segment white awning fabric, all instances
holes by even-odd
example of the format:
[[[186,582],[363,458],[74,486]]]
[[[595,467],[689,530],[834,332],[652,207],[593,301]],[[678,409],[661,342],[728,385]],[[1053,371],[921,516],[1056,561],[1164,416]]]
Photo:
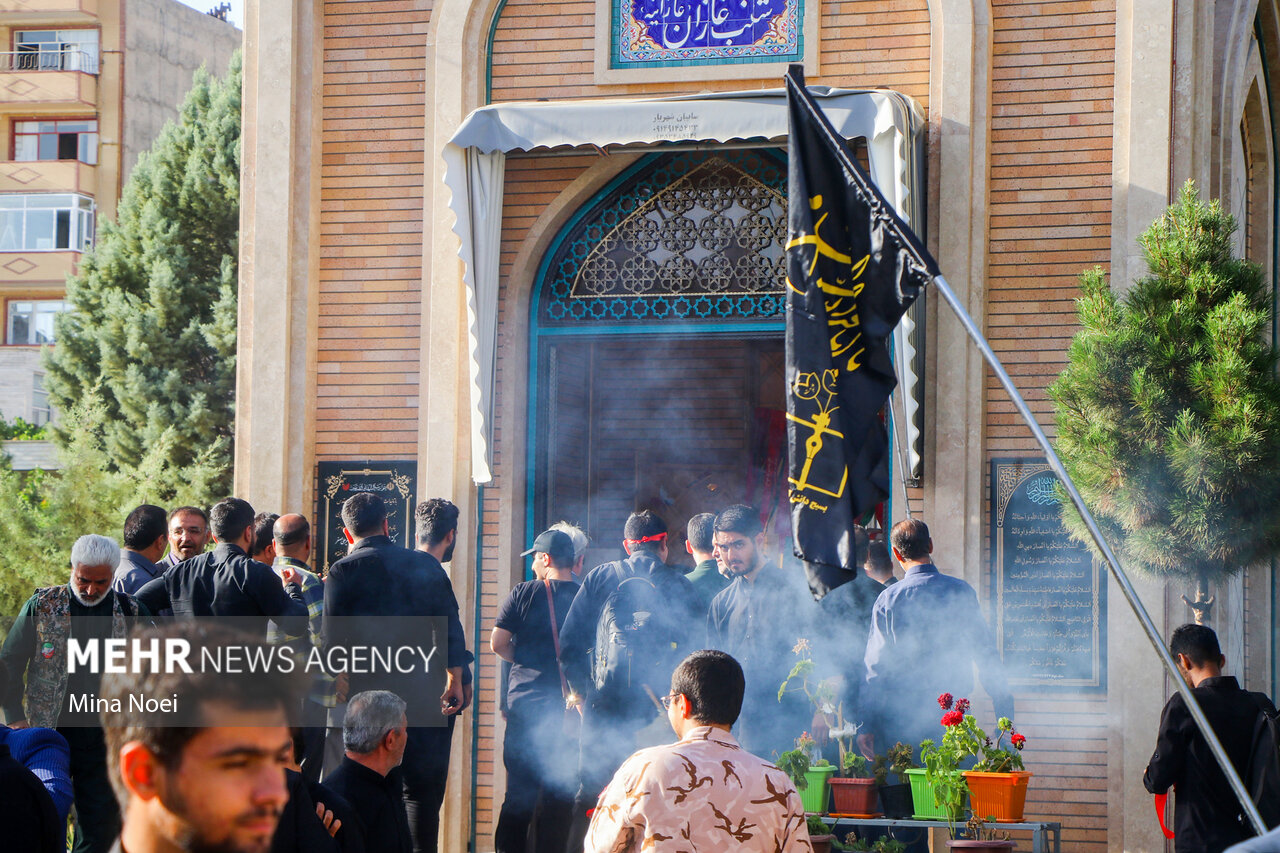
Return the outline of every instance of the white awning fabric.
[[[455,213],[468,302],[472,419],[472,479],[480,485],[492,480],[488,439],[495,363],[498,280],[505,160],[507,152],[618,146],[641,148],[668,143],[724,143],[738,141],[771,141],[784,145],[787,134],[787,110],[785,89],[656,98],[506,103],[478,108],[466,118],[445,148],[445,182],[451,192],[450,208]],[[920,112],[911,100],[888,90],[864,91],[809,87],[837,131],[847,138],[866,138],[872,177],[899,213],[911,223],[912,148],[921,123]]]

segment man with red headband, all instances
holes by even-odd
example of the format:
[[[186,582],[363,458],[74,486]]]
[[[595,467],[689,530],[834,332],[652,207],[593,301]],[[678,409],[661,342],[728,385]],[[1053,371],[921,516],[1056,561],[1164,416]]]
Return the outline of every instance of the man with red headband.
[[[587,812],[625,759],[637,749],[636,733],[665,714],[657,699],[665,691],[675,667],[702,640],[694,588],[680,570],[667,565],[667,526],[661,518],[647,510],[630,514],[624,529],[624,546],[629,558],[595,567],[584,578],[561,630],[562,659],[572,695],[579,700],[582,713],[579,771],[569,849],[582,850],[587,825]]]

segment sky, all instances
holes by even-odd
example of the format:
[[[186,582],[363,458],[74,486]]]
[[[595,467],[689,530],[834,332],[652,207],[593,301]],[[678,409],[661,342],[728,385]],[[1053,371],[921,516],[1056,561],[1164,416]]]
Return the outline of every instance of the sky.
[[[243,30],[244,23],[244,6],[245,0],[178,0],[184,4],[205,13],[223,2],[229,2],[231,7],[227,20]]]

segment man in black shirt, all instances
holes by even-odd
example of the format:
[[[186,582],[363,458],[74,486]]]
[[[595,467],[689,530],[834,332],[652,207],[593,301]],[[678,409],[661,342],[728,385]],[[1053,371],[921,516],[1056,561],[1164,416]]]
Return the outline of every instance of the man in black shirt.
[[[714,598],[707,619],[708,647],[727,652],[741,663],[746,679],[745,697],[738,723],[738,740],[747,751],[766,758],[791,748],[794,737],[809,727],[813,715],[808,699],[800,691],[790,691],[779,701],[777,692],[797,659],[794,650],[800,639],[811,639],[817,608],[805,578],[770,561],[763,549],[764,534],[758,511],[743,504],[724,509],[714,523],[714,542],[717,556],[735,580]]]
[[[385,502],[373,493],[359,493],[343,503],[342,516],[350,546],[349,554],[332,564],[325,585],[324,614],[324,643],[327,650],[354,646],[431,647],[436,623],[445,634],[433,640],[446,657],[444,693],[432,694],[439,684],[419,668],[412,672],[349,676],[349,693],[372,689],[392,690],[407,702],[408,740],[400,772],[404,781],[405,802],[415,853],[437,850],[440,808],[446,787],[451,736],[456,715],[467,705],[468,653],[452,587],[438,560],[428,553],[406,549],[391,542]],[[456,507],[449,524],[456,530]]]
[[[305,635],[308,624],[308,611],[299,585],[300,575],[291,567],[284,568],[279,578],[269,566],[249,558],[248,553],[254,541],[254,511],[248,502],[237,498],[227,498],[214,506],[210,513],[211,528],[218,545],[212,552],[203,553],[168,569],[162,576],[148,583],[139,590],[137,597],[153,614],[171,608],[176,622],[211,616],[245,618],[238,626],[258,636],[265,637],[269,620],[274,622],[289,635]]]
[[[1176,853],[1217,853],[1253,835],[1252,827],[1243,819],[1242,808],[1188,710],[1180,693],[1174,692],[1163,709],[1156,747],[1144,775],[1144,787],[1153,794],[1162,794],[1175,785],[1174,845]],[[1275,711],[1272,703],[1262,694],[1250,694],[1240,688],[1236,678],[1220,674],[1225,662],[1214,630],[1202,625],[1186,624],[1174,630],[1169,647],[1187,683],[1237,772],[1243,777],[1249,764],[1252,734],[1262,707]]]
[[[348,704],[343,729],[345,755],[340,766],[326,777],[324,785],[349,802],[359,821],[365,849],[371,853],[409,853],[412,843],[402,793],[402,782],[397,769],[403,760],[407,739],[406,703],[390,691],[366,691],[352,697]]]
[[[502,758],[507,772],[507,787],[495,834],[496,853],[524,853],[530,822],[537,813],[537,838],[533,849],[539,853],[560,853],[564,850],[574,794],[572,781],[576,770],[577,740],[564,732],[565,703],[568,689],[559,664],[558,636],[579,587],[571,578],[576,555],[571,537],[554,528],[539,535],[526,555],[532,553],[535,579],[516,585],[501,606],[489,643],[494,653],[512,665],[508,681],[508,706]]]

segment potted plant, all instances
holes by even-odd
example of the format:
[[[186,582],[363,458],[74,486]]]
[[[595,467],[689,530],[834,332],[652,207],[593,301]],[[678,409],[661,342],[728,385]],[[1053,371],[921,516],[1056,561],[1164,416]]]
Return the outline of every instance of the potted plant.
[[[854,853],[905,853],[906,846],[904,842],[882,835],[874,841],[858,837],[856,833],[851,832],[844,839],[845,849]]]
[[[910,819],[913,814],[911,787],[907,771],[917,767],[913,760],[913,747],[909,744],[899,742],[889,748],[885,755],[877,756],[873,764],[873,774],[879,787],[882,810],[887,817],[898,819]],[[889,784],[888,779],[891,770],[897,781],[893,784]]]
[[[777,758],[776,765],[791,778],[799,794],[806,813],[825,813],[829,788],[829,779],[836,769],[825,759],[815,757],[816,743],[807,731],[795,740],[796,748],[783,753]]]
[[[843,704],[838,698],[840,680],[834,677],[817,680],[813,678],[817,668],[811,656],[811,647],[807,639],[801,637],[793,648],[798,660],[780,686],[778,696],[780,703],[788,691],[800,690],[805,694],[827,727],[829,737],[837,744],[840,767],[846,770],[854,766],[854,741],[860,726],[844,717]],[[811,753],[805,786],[795,783],[807,811],[825,813],[830,779],[836,768],[818,754],[815,741],[806,731],[797,742],[797,748],[804,741],[804,749]],[[873,812],[872,806],[863,814]]]
[[[970,792],[972,810],[975,815],[1000,823],[1019,822],[1023,819],[1028,782],[1032,774],[1024,770],[1021,752],[1026,742],[1025,736],[1013,730],[1012,722],[1006,717],[1001,717],[997,722],[998,735],[994,743],[984,735],[982,743],[982,759],[970,770],[964,773]],[[1007,734],[1010,746],[1003,746]]]
[[[821,818],[815,815],[807,815],[806,822],[813,853],[830,853],[834,836]]]
[[[833,813],[858,817],[870,817],[879,816],[877,809],[877,785],[875,775],[863,756],[853,751],[848,751],[843,757],[842,776],[828,780],[831,790]]]
[[[985,828],[985,820],[975,814],[967,823],[963,838],[947,840],[948,849],[957,849],[1003,851],[1012,851],[1016,845],[1009,837],[1007,832],[997,832]]]
[[[1031,774],[1024,770],[1020,752],[1026,741],[1025,737],[1015,732],[1010,719],[1003,717],[997,721],[998,736],[994,743],[978,725],[966,698],[953,701],[951,694],[943,693],[937,701],[946,713],[940,719],[945,731],[940,746],[928,740],[921,743],[921,756],[925,763],[925,777],[933,789],[933,799],[950,824],[958,817],[966,794],[973,792],[972,784],[979,785],[979,793],[972,797],[973,812],[981,818],[989,817],[999,822],[1018,822],[1022,820],[1027,784]],[[969,772],[958,769],[969,759],[981,757]],[[1010,749],[1003,746],[1005,735],[1009,735]]]
[[[928,739],[921,742],[921,758],[924,763],[924,770],[910,770],[915,817],[926,819],[945,819],[951,827],[951,835],[955,836],[954,823],[962,815],[968,790],[961,766],[966,760],[977,755],[985,736],[977,726],[975,717],[967,714],[970,702],[965,698],[953,703],[951,693],[945,693],[938,697],[939,705],[945,712],[941,719],[944,730],[941,744]]]

